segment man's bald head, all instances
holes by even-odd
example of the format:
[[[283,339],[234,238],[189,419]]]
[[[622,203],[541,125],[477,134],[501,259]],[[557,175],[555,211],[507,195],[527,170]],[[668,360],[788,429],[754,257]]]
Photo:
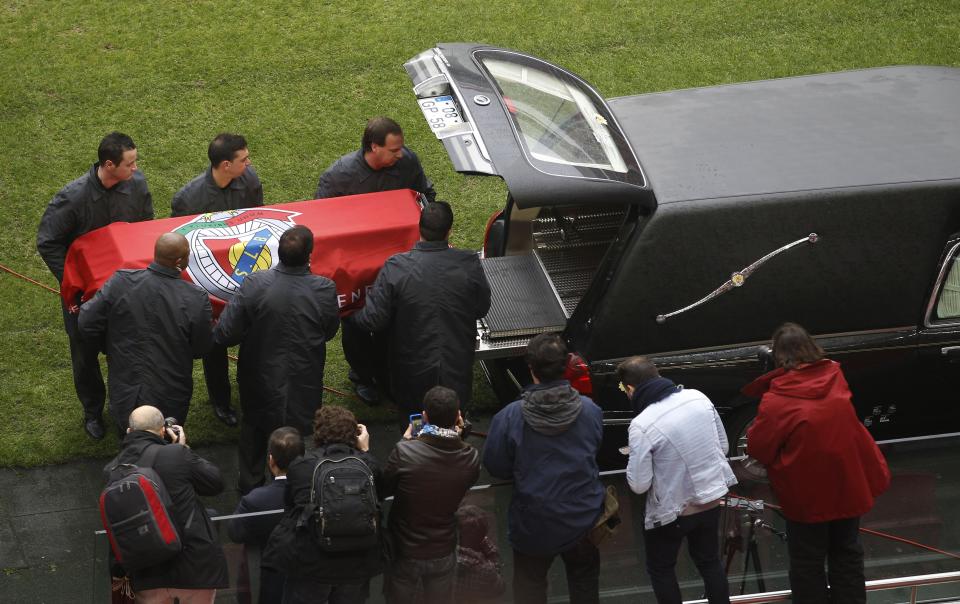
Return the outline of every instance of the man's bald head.
[[[169,232],[163,234],[156,240],[155,247],[154,261],[158,264],[172,268],[184,268],[189,255],[189,245],[187,240],[182,234]]]
[[[160,410],[155,407],[147,405],[143,405],[133,410],[129,417],[129,426],[131,431],[149,431],[163,435],[164,423],[164,417]]]

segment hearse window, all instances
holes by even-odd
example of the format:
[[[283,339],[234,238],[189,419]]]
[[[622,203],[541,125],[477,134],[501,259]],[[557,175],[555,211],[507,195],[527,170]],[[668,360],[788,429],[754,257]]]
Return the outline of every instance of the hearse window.
[[[949,270],[945,278],[936,309],[936,319],[947,319],[960,317],[960,270],[956,251],[949,261]]]
[[[561,79],[558,75],[532,66],[490,58],[483,58],[483,63],[500,88],[503,99],[525,144],[527,152],[535,159],[546,162],[601,169],[622,173],[627,173],[627,166],[609,131],[607,121],[592,100],[580,89],[572,78]]]

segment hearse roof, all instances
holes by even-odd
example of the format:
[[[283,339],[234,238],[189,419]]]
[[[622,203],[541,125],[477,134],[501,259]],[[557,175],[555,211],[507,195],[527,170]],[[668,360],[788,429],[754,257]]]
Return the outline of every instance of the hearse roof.
[[[960,68],[920,66],[901,66],[832,73],[639,95],[607,100],[638,156],[659,204],[695,200],[960,178]]]

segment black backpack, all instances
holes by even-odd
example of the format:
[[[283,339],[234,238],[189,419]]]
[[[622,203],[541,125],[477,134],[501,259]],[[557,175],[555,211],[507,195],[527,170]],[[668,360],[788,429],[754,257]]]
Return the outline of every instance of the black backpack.
[[[177,555],[182,550],[182,542],[169,510],[171,500],[161,478],[151,467],[162,445],[156,444],[146,448],[137,464],[119,464],[109,469],[108,483],[100,496],[99,505],[102,521],[117,561],[128,571],[135,571],[150,567],[166,561]]]
[[[307,525],[315,541],[322,550],[329,552],[354,551],[372,548],[379,545],[380,505],[376,492],[373,473],[367,464],[358,457],[348,455],[338,458],[322,458],[314,468],[310,497],[310,503],[305,506],[298,526]]]

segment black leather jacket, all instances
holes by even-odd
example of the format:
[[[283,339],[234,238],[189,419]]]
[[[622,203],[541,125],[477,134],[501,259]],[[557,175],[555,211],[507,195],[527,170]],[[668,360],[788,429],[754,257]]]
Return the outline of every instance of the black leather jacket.
[[[416,439],[399,441],[391,453],[384,468],[382,496],[395,496],[389,517],[388,524],[396,554],[401,557],[420,559],[434,559],[443,557],[453,552],[457,542],[455,513],[466,492],[478,480],[480,465],[479,454],[473,447],[459,439],[425,434]]]

